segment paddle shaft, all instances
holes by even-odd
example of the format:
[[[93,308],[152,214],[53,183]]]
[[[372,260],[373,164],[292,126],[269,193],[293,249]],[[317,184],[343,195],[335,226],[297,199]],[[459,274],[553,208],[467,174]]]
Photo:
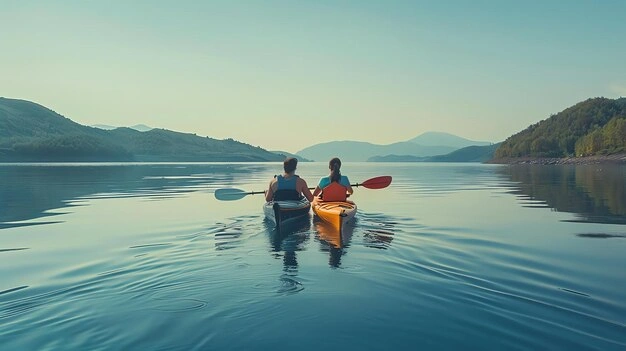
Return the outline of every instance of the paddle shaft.
[[[248,195],[265,194],[265,191],[257,191],[245,192],[244,190],[233,188],[224,188],[220,189],[217,189],[214,194],[218,200],[228,201],[237,200],[242,198]],[[356,187],[362,186],[369,189],[381,189],[386,187],[390,184],[392,180],[392,176],[379,176],[367,180],[362,183],[351,184],[351,186]],[[312,190],[316,188],[312,187],[308,189]]]

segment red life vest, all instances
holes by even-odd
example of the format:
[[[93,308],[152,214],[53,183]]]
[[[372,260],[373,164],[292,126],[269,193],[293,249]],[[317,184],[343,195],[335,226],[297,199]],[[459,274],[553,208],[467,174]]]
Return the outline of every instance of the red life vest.
[[[322,189],[322,197],[321,195],[323,201],[341,201],[345,202],[347,199],[347,188],[337,182],[333,182]]]

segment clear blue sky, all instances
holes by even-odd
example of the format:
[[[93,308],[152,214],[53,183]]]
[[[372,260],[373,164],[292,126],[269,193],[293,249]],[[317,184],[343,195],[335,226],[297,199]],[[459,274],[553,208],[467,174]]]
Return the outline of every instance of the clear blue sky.
[[[426,131],[444,131],[475,140],[500,141],[531,124],[587,98],[601,96],[612,98],[626,95],[626,0],[562,1],[244,1],[62,1],[0,0],[0,96],[35,101],[80,123],[128,126],[139,123],[221,139],[232,138],[268,149],[295,152],[309,145],[334,140],[356,140],[384,144],[410,139]]]

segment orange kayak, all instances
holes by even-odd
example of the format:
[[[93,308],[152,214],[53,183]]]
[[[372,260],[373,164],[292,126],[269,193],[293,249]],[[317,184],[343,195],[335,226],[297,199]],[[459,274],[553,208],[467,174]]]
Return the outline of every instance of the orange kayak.
[[[356,203],[350,201],[340,202],[326,202],[316,197],[311,203],[311,207],[315,215],[316,215],[325,222],[332,226],[335,230],[341,231],[345,224],[355,216],[357,209]]]

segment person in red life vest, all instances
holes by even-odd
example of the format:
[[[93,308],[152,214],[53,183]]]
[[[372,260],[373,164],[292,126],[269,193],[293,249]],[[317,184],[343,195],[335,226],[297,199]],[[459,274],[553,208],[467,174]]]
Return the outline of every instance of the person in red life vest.
[[[290,157],[284,160],[284,174],[280,175],[275,175],[271,181],[268,189],[265,193],[265,198],[267,202],[273,201],[290,200],[298,200],[302,198],[302,196],[306,197],[309,201],[313,201],[313,196],[307,185],[306,181],[295,174],[298,160]]]
[[[341,174],[340,170],[341,166],[341,160],[335,157],[329,161],[330,176],[322,177],[319,182],[313,193],[313,196],[317,196],[321,194],[321,199],[324,201],[346,201],[348,196],[352,194],[353,190],[350,184],[348,177]]]

